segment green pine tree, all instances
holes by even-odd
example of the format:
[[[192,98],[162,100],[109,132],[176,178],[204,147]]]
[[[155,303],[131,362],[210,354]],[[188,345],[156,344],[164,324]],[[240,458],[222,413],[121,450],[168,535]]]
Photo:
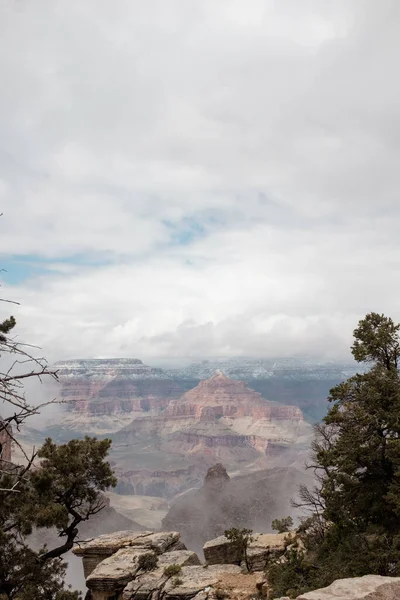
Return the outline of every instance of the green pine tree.
[[[321,425],[317,426],[315,439],[312,446],[313,457],[312,464],[319,484],[312,491],[304,487],[300,489],[300,501],[296,505],[311,510],[311,515],[297,531],[297,540],[302,540],[297,551],[291,544],[286,553],[287,561],[270,565],[269,575],[276,596],[284,595],[290,569],[292,585],[290,590],[296,594],[330,584],[334,579],[373,573],[383,575],[400,575],[400,378],[398,368],[400,349],[400,324],[395,324],[392,319],[378,313],[370,313],[360,322],[354,332],[353,355],[358,362],[368,364],[370,369],[351,377],[331,390],[329,398],[332,405]]]

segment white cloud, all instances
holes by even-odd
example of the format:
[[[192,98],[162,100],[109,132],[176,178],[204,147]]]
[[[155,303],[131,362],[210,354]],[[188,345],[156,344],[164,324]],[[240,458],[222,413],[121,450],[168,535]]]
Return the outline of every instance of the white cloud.
[[[18,314],[22,335],[44,347],[51,357],[111,355],[343,353],[357,319],[369,310],[384,310],[398,318],[399,220],[400,84],[396,75],[400,52],[397,28],[399,5],[389,0],[319,0],[243,1],[237,0],[119,0],[112,4],[95,0],[40,0],[3,3],[0,8],[0,202],[4,215],[0,222],[0,251],[3,255],[35,255],[49,260],[50,275],[28,280],[4,292],[22,301]],[[95,268],[80,266],[69,257],[75,254],[109,263]]]

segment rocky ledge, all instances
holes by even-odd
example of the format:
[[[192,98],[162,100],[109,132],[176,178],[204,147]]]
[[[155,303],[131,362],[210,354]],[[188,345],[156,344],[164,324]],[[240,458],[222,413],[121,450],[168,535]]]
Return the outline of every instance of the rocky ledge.
[[[77,545],[72,552],[82,558],[88,592],[87,597],[93,600],[160,600],[211,600],[224,597],[229,598],[244,599],[260,590],[264,582],[262,574],[244,573],[238,557],[233,553],[229,554],[228,562],[223,563],[222,558],[226,553],[226,540],[214,540],[213,549],[210,554],[210,562],[202,564],[198,556],[183,545],[178,532],[142,533],[124,531],[103,536]],[[263,541],[268,543],[267,536],[263,535]]]
[[[265,559],[272,553],[282,550],[286,534],[254,534],[249,551],[253,572],[245,572],[238,555],[231,542],[223,536],[205,543],[204,554],[207,562],[202,565],[198,556],[183,545],[178,532],[143,532],[121,531],[78,544],[72,552],[82,557],[88,591],[86,598],[93,600],[177,600],[217,600],[221,598],[236,600],[271,598],[264,573]],[[337,580],[328,587],[301,595],[296,600],[398,600],[400,596],[400,578],[394,578],[368,575],[360,578]]]

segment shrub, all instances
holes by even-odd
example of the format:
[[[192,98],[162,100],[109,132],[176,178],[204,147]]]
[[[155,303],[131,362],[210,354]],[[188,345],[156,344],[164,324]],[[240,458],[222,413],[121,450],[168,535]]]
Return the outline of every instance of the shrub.
[[[293,526],[293,519],[289,516],[281,519],[276,519],[272,521],[272,529],[278,532],[279,533],[283,533],[287,532],[291,530]]]
[[[177,564],[171,564],[164,568],[164,575],[168,577],[172,577],[180,574],[182,570],[181,566]]]
[[[237,547],[239,555],[240,561],[244,559],[246,566],[247,570],[250,571],[250,568],[248,560],[247,551],[248,545],[252,542],[254,538],[252,536],[253,531],[249,529],[243,528],[232,528],[228,530],[225,530],[224,535]]]
[[[147,553],[139,556],[138,562],[138,566],[140,570],[141,569],[145,571],[149,571],[153,570],[157,567],[158,561],[158,556],[153,552],[149,553]]]

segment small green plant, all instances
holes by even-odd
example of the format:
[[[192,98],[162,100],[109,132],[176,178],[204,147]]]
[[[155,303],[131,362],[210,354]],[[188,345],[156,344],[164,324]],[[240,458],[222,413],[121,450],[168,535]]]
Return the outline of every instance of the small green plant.
[[[139,556],[138,562],[138,566],[140,570],[147,571],[151,571],[157,568],[158,562],[158,557],[154,552],[150,552],[150,553],[143,554]]]
[[[279,533],[285,533],[291,530],[293,526],[293,519],[289,516],[281,519],[276,519],[272,521],[272,529],[278,532]]]
[[[182,567],[180,565],[176,564],[171,564],[164,568],[164,575],[168,577],[171,577],[179,575],[182,571]]]
[[[183,581],[183,580],[178,577],[177,577],[173,580],[172,584],[173,582],[174,587],[178,587],[178,586],[182,585]]]
[[[250,567],[248,559],[247,551],[248,545],[252,542],[254,538],[252,536],[253,531],[251,529],[241,528],[232,528],[228,530],[225,530],[224,534],[226,538],[230,540],[236,547],[238,551],[240,561],[244,560],[247,570],[250,571]]]

